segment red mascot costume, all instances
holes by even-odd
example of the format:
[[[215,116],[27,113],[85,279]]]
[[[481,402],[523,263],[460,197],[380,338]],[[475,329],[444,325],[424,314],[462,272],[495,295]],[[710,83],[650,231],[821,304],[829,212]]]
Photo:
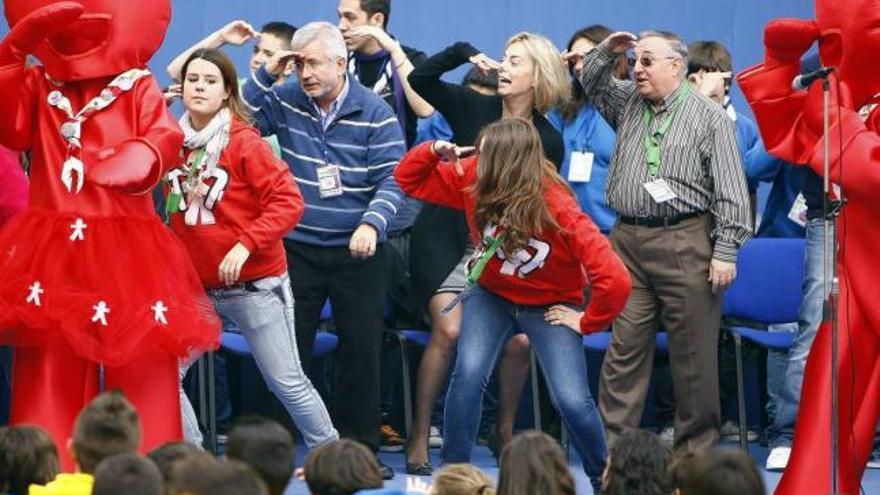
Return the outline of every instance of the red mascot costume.
[[[164,173],[178,163],[183,135],[166,109],[162,96],[145,65],[163,39],[170,17],[170,1],[81,0],[77,3],[42,0],[5,0],[5,11],[11,30],[0,47],[0,145],[31,152],[31,188],[28,208],[0,231],[0,327],[4,340],[15,344],[11,422],[37,424],[46,428],[59,446],[65,446],[78,411],[103,387],[121,389],[136,407],[143,423],[143,450],[182,436],[177,388],[178,357],[215,346],[220,325],[184,248],[156,216],[150,191]],[[34,54],[43,65],[25,68],[27,54]],[[65,454],[64,468],[72,467]]]
[[[876,109],[863,122],[857,110],[876,101],[880,90],[880,65],[876,64],[880,48],[880,0],[816,0],[816,21],[782,19],[769,22],[765,32],[766,62],[741,73],[738,80],[755,113],[765,143],[770,152],[790,162],[807,164],[818,173],[823,174],[823,98],[821,84],[816,82],[808,91],[795,91],[789,88],[794,77],[800,73],[800,58],[818,40],[821,64],[837,68],[831,77],[830,181],[840,186],[848,202],[838,220],[840,294],[839,321],[839,493],[859,494],[859,483],[872,449],[880,404],[880,271],[876,260],[880,245],[880,110]],[[821,326],[807,362],[792,455],[776,493],[786,495],[829,494],[831,474],[831,326]]]

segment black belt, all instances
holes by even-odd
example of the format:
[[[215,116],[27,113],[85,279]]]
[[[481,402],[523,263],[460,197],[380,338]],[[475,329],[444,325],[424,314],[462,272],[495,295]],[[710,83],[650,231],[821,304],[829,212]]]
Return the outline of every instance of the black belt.
[[[676,225],[683,221],[704,215],[707,212],[693,212],[685,214],[669,217],[634,217],[620,216],[619,218],[620,222],[625,224],[649,227],[667,227]]]

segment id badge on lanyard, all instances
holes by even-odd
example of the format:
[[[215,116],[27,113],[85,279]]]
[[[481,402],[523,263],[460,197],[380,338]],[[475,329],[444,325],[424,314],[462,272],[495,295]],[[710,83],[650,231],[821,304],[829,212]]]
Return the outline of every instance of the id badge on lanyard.
[[[342,186],[339,167],[336,165],[332,165],[328,164],[317,169],[317,173],[318,177],[320,198],[324,199],[339,196],[343,194]]]
[[[683,99],[689,91],[688,82],[683,82],[684,86],[673,102],[674,108],[669,115],[655,132],[650,133],[650,124],[652,113],[646,103],[643,113],[643,117],[645,128],[645,139],[644,144],[646,153],[648,174],[651,179],[642,185],[656,203],[660,204],[678,198],[665,179],[659,176],[662,154],[661,143],[680,107]]]

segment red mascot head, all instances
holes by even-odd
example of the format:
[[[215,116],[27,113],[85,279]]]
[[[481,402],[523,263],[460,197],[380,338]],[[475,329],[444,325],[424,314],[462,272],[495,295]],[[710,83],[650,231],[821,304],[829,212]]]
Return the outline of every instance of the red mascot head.
[[[877,59],[880,54],[880,0],[817,0],[815,5],[816,21],[820,36],[820,57],[823,65],[836,67],[841,81],[845,82],[850,91],[854,108],[858,109],[875,99],[880,91],[880,64]]]
[[[50,76],[57,81],[74,81],[115,75],[132,68],[143,68],[164,39],[171,14],[170,0],[78,0],[85,10],[80,18],[39,45],[35,52]],[[5,0],[5,13],[10,27],[36,9],[58,2],[50,0]]]

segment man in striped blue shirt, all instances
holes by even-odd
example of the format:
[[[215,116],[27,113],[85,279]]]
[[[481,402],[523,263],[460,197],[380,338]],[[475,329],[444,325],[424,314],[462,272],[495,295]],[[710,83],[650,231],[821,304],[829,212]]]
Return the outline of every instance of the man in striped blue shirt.
[[[313,22],[299,29],[292,40],[292,51],[277,52],[267,64],[254,73],[244,87],[244,99],[251,108],[261,134],[277,134],[283,155],[306,201],[302,222],[287,235],[285,241],[295,300],[296,337],[301,360],[307,370],[322,305],[329,296],[339,337],[331,410],[341,435],[360,441],[376,452],[379,446],[379,356],[386,291],[383,245],[388,225],[395,216],[402,196],[392,174],[405,149],[405,142],[395,113],[381,98],[346,75],[347,50],[340,31],[327,22]],[[274,88],[273,84],[291,58],[295,62],[297,78]]]

